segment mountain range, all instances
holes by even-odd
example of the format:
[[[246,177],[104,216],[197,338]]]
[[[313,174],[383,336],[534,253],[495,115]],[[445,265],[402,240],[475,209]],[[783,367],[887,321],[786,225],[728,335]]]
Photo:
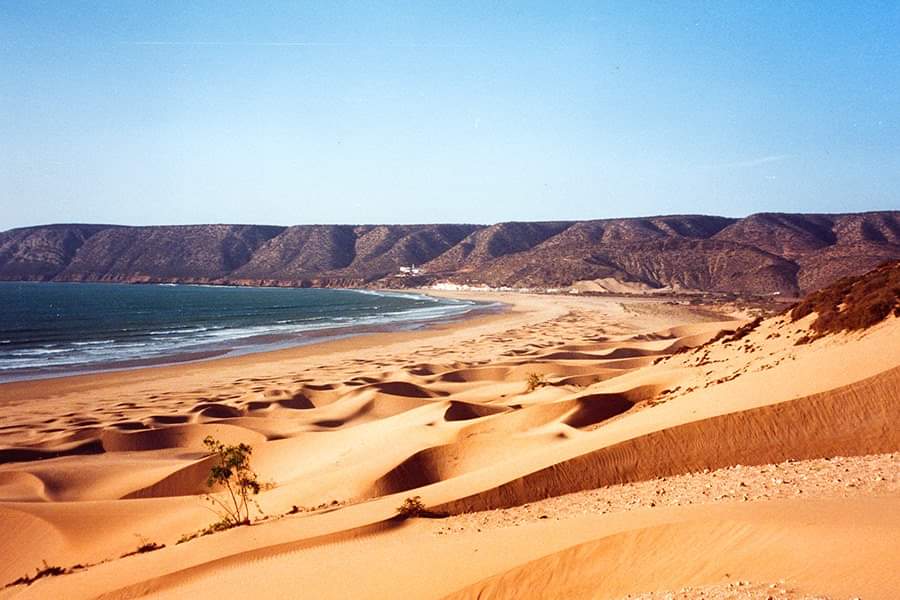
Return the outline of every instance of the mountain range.
[[[611,279],[648,287],[736,293],[797,295],[821,288],[843,276],[860,274],[887,260],[900,258],[900,210],[850,214],[801,214],[761,213],[742,218],[696,215],[553,222],[508,222],[491,225],[457,224],[405,225],[299,225],[295,226],[227,225],[130,226],[87,224],[56,224],[13,229],[0,233],[0,281],[166,282],[244,285],[401,288],[442,282],[499,287],[565,287],[577,282]]]

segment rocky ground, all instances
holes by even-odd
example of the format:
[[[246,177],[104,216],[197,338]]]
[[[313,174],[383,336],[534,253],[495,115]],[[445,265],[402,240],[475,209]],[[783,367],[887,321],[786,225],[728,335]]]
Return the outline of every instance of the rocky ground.
[[[754,466],[737,466],[713,471],[706,471],[636,483],[613,486],[555,497],[513,508],[458,515],[446,519],[434,535],[449,535],[474,529],[481,531],[518,525],[541,519],[565,519],[574,515],[596,513],[603,514],[627,511],[637,508],[736,501],[745,502],[794,497],[845,497],[889,494],[900,491],[900,453],[850,457],[837,457]],[[771,582],[755,582],[739,580],[714,585],[687,587],[674,591],[657,591],[628,595],[623,600],[838,600],[829,596],[813,595],[798,591],[785,581]]]
[[[747,581],[738,581],[725,584],[690,587],[686,587],[674,592],[652,592],[629,595],[620,600],[769,600],[831,600],[828,596],[812,596],[794,591],[785,582],[769,583],[759,583]]]
[[[843,497],[880,495],[900,492],[900,453],[795,461],[759,466],[736,466],[713,471],[706,471],[573,493],[511,508],[457,515],[444,520],[436,535],[443,535],[475,529],[484,530],[513,526],[540,519],[562,519],[580,514],[603,514],[627,511],[637,508],[738,501],[743,502],[795,497]]]

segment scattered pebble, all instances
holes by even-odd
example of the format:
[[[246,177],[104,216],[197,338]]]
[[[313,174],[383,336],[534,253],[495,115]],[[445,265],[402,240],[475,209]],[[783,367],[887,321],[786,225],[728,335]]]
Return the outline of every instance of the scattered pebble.
[[[738,465],[710,472],[707,468],[700,472],[583,491],[529,503],[523,506],[457,515],[441,520],[439,531],[446,533],[464,532],[477,527],[479,531],[507,527],[551,518],[561,519],[584,514],[605,514],[650,508],[721,502],[745,502],[798,497],[840,497],[880,495],[900,492],[900,452],[887,454],[851,457],[834,457],[754,466]]]
[[[623,596],[620,600],[780,600],[837,600],[827,596],[817,595],[811,595],[794,590],[782,582],[776,583],[759,583],[747,581],[732,581],[724,583],[699,586],[683,587],[677,591],[634,593]],[[852,598],[849,600],[860,600]]]

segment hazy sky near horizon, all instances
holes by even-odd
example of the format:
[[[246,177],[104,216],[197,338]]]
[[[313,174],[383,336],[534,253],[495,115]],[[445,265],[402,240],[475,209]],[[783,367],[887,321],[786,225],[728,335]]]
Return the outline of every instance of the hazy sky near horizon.
[[[579,219],[682,213],[706,213],[739,216],[762,211],[831,212],[900,209],[900,2],[350,2],[42,2],[18,0],[0,4],[0,229],[52,222],[96,222],[130,224],[227,223],[388,223]]]

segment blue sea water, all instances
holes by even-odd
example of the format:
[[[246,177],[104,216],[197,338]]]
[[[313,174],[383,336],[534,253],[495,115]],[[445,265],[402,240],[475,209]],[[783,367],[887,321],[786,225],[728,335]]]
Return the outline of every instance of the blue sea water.
[[[418,294],[331,289],[262,288],[184,285],[139,285],[96,283],[36,283],[0,282],[0,381],[204,358],[299,345],[330,335],[346,335],[372,328],[412,328],[428,321],[459,316],[477,307],[475,302],[435,298]]]

